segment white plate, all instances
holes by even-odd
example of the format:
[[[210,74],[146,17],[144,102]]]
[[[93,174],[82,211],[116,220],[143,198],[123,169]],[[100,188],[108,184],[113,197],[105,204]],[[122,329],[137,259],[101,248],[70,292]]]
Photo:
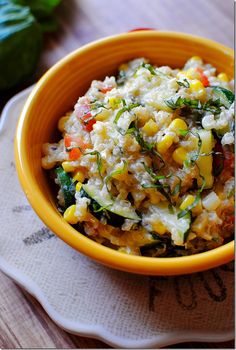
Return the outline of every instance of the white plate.
[[[112,270],[96,263],[75,251],[51,233],[42,223],[31,209],[19,185],[14,172],[13,153],[12,148],[10,154],[0,161],[2,174],[0,180],[0,184],[8,195],[5,202],[5,215],[1,219],[0,242],[0,269],[37,298],[53,321],[69,332],[83,336],[97,338],[117,348],[158,348],[181,342],[193,341],[212,342],[227,341],[234,338],[234,315],[233,310],[234,292],[234,284],[232,266],[218,268],[210,271],[189,276],[175,277],[155,277],[139,276]],[[0,137],[1,146],[8,150],[12,142],[17,117],[31,89],[28,88],[9,101],[3,111],[0,123],[1,132]],[[14,178],[10,185],[3,179],[8,177],[8,171]]]

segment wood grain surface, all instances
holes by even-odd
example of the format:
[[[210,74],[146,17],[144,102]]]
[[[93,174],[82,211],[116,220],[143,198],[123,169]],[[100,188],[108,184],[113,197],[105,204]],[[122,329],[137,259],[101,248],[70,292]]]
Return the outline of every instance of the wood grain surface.
[[[234,32],[233,28],[234,22],[234,0],[229,0],[103,0],[64,0],[56,11],[60,29],[54,34],[50,34],[45,37],[44,47],[36,74],[28,84],[23,85],[0,95],[0,110],[10,97],[36,80],[51,66],[62,57],[84,44],[108,35],[124,32],[137,27],[145,27],[186,32],[206,37],[222,43],[233,48]],[[109,348],[109,346],[98,340],[81,337],[69,334],[58,327],[49,317],[37,301],[2,273],[0,271],[0,348]],[[167,348],[234,348],[234,341],[220,343],[187,343],[174,345]]]

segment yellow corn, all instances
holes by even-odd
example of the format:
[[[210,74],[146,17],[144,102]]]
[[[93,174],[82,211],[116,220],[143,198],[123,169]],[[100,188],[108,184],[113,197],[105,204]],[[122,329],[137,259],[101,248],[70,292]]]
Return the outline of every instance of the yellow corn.
[[[153,231],[157,232],[157,233],[162,235],[163,234],[167,232],[167,230],[165,226],[160,222],[156,222],[152,224],[152,227]]]
[[[82,186],[82,183],[80,182],[79,181],[76,185],[76,192],[79,192]]]
[[[190,86],[189,90],[194,93],[196,98],[201,99],[199,100],[205,99],[206,95],[206,91],[204,86],[200,80],[196,79],[195,79],[190,82]]]
[[[74,174],[73,179],[74,181],[78,181],[82,183],[83,183],[85,179],[85,176],[83,172],[81,171],[77,171],[75,175]]]
[[[110,98],[109,99],[109,104],[112,109],[116,109],[119,105],[121,101],[121,99],[119,98],[112,97]]]
[[[53,168],[56,164],[56,162],[49,162],[47,159],[47,157],[43,157],[41,161],[41,165],[44,169],[48,170]]]
[[[95,119],[98,121],[103,121],[107,120],[110,115],[110,114],[109,110],[103,109],[100,113],[96,115]]]
[[[173,160],[180,165],[182,165],[183,164],[186,159],[187,161],[187,152],[183,147],[179,147],[177,148],[176,148],[172,155]]]
[[[73,172],[75,169],[75,167],[71,165],[72,164],[68,161],[64,161],[63,163],[62,161],[62,166],[65,172]]]
[[[58,126],[57,124],[59,131],[63,132],[65,127],[65,124],[69,118],[68,116],[63,116],[65,117],[61,117],[58,122]]]
[[[76,205],[74,204],[67,208],[63,215],[64,219],[69,223],[71,224],[75,224],[78,223],[79,220],[78,217],[75,216]]]
[[[186,123],[183,119],[179,118],[174,119],[171,123],[170,122],[169,129],[173,131],[178,135],[180,134],[179,131],[180,130],[188,130],[188,127]]]
[[[202,60],[200,56],[192,56],[190,60],[194,61],[198,61],[202,62]]]
[[[194,68],[190,68],[185,71],[183,71],[183,75],[184,74],[186,78],[191,79],[199,79],[200,77],[200,75],[198,71]]]
[[[187,195],[181,204],[180,207],[181,210],[184,210],[194,202],[195,198],[193,195]]]
[[[162,139],[162,140],[158,142],[156,147],[158,152],[162,154],[166,152],[171,146],[173,142],[173,136],[171,135],[165,135]]]
[[[151,119],[147,122],[146,122],[142,129],[144,133],[148,136],[154,136],[158,130],[159,129],[157,123]]]
[[[222,81],[224,82],[228,82],[229,80],[229,79],[226,73],[221,73],[219,74],[218,74],[217,78]]]

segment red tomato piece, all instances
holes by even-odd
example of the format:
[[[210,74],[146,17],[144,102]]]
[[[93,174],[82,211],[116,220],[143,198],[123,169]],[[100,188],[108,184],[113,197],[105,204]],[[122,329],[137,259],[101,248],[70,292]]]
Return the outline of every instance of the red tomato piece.
[[[103,87],[99,89],[101,92],[105,94],[107,92],[112,90],[114,88],[111,86],[107,86],[109,87]]]
[[[69,155],[69,159],[71,160],[75,160],[79,159],[82,153],[80,149],[78,148],[74,148],[70,150]]]
[[[202,83],[204,86],[204,87],[208,87],[209,85],[209,81],[207,77],[203,72],[202,68],[198,67],[196,69],[199,74],[200,74],[200,78]]]
[[[93,126],[96,122],[96,120],[94,119],[90,119],[92,120],[89,120],[85,127],[86,131],[91,132],[93,130]]]

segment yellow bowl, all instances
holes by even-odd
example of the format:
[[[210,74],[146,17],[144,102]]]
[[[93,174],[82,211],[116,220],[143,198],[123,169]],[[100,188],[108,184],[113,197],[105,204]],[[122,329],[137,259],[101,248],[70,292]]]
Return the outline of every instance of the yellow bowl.
[[[64,58],[55,65],[40,79],[27,100],[19,120],[15,140],[15,150],[16,166],[21,184],[30,203],[38,215],[53,232],[75,249],[101,263],[114,268],[139,274],[162,275],[171,275],[186,274],[204,270],[226,263],[232,260],[234,256],[234,242],[229,243],[210,251],[185,257],[165,258],[153,258],[127,255],[100,245],[78,232],[63,219],[56,207],[56,200],[46,173],[41,167],[41,147],[43,143],[56,141],[60,137],[55,130],[59,118],[74,106],[79,96],[83,95],[94,79],[102,79],[106,76],[115,74],[119,65],[124,62],[137,57],[147,57],[152,62],[158,65],[168,65],[172,67],[181,67],[188,58],[195,55],[201,56],[205,61],[210,63],[217,68],[219,72],[226,72],[229,76],[233,76],[233,50],[212,41],[202,38],[181,33],[154,31],[142,31],[122,34],[106,38],[89,44],[77,50]]]

